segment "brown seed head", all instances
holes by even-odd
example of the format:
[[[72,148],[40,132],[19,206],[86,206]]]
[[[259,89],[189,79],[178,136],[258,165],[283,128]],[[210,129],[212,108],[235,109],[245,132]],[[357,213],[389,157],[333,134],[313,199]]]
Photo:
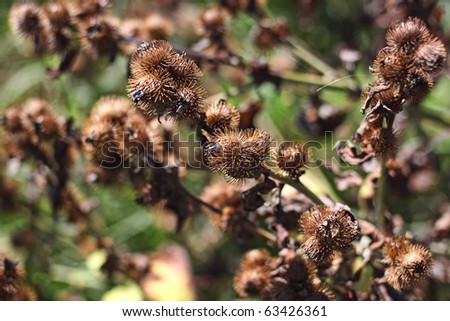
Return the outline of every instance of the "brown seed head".
[[[223,182],[219,182],[214,184],[207,186],[202,194],[202,199],[216,208],[221,210],[220,214],[207,210],[207,213],[213,225],[221,231],[225,233],[229,233],[236,232],[242,229],[243,222],[246,221],[246,216],[243,210],[243,197],[241,191],[232,186],[227,184],[223,184]]]
[[[199,33],[208,37],[213,38],[219,38],[225,33],[227,26],[227,21],[229,20],[230,16],[228,11],[221,7],[213,7],[204,11],[201,15],[199,19],[200,24]]]
[[[205,121],[207,126],[211,128],[215,132],[224,132],[238,129],[240,119],[240,115],[238,110],[224,99],[220,99],[219,101],[211,103],[206,113],[206,117]]]
[[[132,109],[129,101],[124,97],[109,96],[101,98],[94,106],[82,129],[82,139],[84,148],[94,163],[111,168],[123,165],[123,162],[133,162],[141,160],[147,154],[147,150],[149,139],[146,128],[147,120],[139,111]]]
[[[386,243],[383,252],[385,258],[388,266],[385,272],[385,276],[388,283],[395,288],[399,290],[409,288],[418,280],[429,275],[432,262],[432,255],[429,249],[422,245],[418,244],[414,244],[403,236],[399,236]]]
[[[199,86],[198,82],[201,76],[201,72],[196,64],[184,55],[181,55],[174,51],[171,45],[167,42],[163,40],[156,40],[149,43],[143,42],[131,57],[131,74],[128,80],[128,94],[135,105],[149,115],[157,114],[158,118],[164,115],[175,120],[199,120],[203,117],[204,107],[205,90]]]
[[[173,119],[179,121],[195,122],[201,119],[204,115],[205,103],[206,92],[201,86],[194,86],[179,87],[177,91],[173,97],[173,101],[166,110],[166,119]]]
[[[395,49],[399,53],[409,55],[414,53],[417,49],[417,48],[428,40],[430,36],[430,33],[425,23],[420,19],[416,17],[409,17],[409,18],[402,20],[392,24],[388,29],[386,33],[386,40],[387,46]]]
[[[301,215],[299,222],[300,228],[304,235],[305,240],[302,247],[306,255],[315,262],[322,262],[330,258],[334,251],[341,251],[349,247],[359,234],[359,225],[355,217],[349,210],[344,207],[339,209],[333,209],[323,206],[316,206]]]
[[[386,47],[380,50],[373,64],[373,73],[381,79],[386,82],[391,83],[404,83],[408,81],[409,74],[410,70],[411,59],[399,56],[395,50],[389,47]]]
[[[148,31],[150,35],[150,40],[161,40],[166,39],[173,33],[174,29],[173,25],[170,20],[156,13],[152,13],[145,18],[145,27]]]
[[[253,251],[246,253],[241,260],[241,264],[233,279],[233,287],[237,294],[242,297],[257,296],[264,296],[269,292],[271,285],[271,275],[270,277],[271,268],[270,264],[271,258],[265,250],[253,250]]]
[[[38,51],[50,49],[53,42],[53,31],[52,33],[50,22],[44,10],[34,3],[29,2],[25,3],[17,3],[12,6],[9,15],[9,21],[13,32],[33,38],[35,49]]]
[[[270,147],[272,142],[269,133],[256,129],[249,129],[239,132],[232,131],[216,135],[214,140],[206,144],[203,149],[205,162],[208,167],[214,172],[221,173],[230,181],[240,182],[244,179],[258,177],[265,168],[270,156]]]
[[[106,14],[106,12],[110,2],[110,0],[78,0],[76,4],[73,5],[73,16],[77,19],[75,20],[80,20],[88,18],[94,16]]]
[[[82,49],[90,56],[94,59],[104,56],[108,57],[113,60],[118,48],[118,29],[119,23],[117,19],[111,16],[98,15],[96,16],[91,16],[78,22],[77,27]]]
[[[416,50],[414,58],[414,65],[419,69],[426,73],[431,74],[435,74],[439,72],[445,65],[447,58],[447,54],[445,46],[441,40],[433,36],[432,35],[429,39]]]
[[[57,118],[54,113],[52,108],[47,100],[40,98],[31,98],[25,102],[21,116],[24,127],[28,128],[32,127],[36,136],[41,140],[46,140],[54,138],[60,133],[61,129],[61,120]]]
[[[50,45],[51,50],[59,53],[63,53],[68,51],[70,47],[72,38],[72,18],[70,10],[70,6],[63,1],[58,0],[46,4],[44,7],[44,10],[48,17],[54,36],[53,41]]]
[[[0,260],[0,300],[9,300],[13,299],[18,292],[19,291],[19,287],[18,283],[22,277],[23,271],[19,268],[18,264],[7,257],[1,255]]]
[[[308,148],[300,142],[285,142],[280,145],[276,154],[276,166],[282,171],[280,171],[283,176],[289,177],[293,179],[297,179],[304,174],[306,165],[308,165],[310,156]]]

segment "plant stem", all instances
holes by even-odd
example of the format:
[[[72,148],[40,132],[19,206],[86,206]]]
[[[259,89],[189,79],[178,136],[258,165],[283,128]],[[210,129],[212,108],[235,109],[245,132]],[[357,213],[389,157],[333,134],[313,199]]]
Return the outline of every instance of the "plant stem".
[[[380,176],[378,179],[378,189],[376,194],[375,205],[375,209],[376,213],[375,222],[376,226],[381,230],[384,229],[385,221],[384,217],[385,205],[384,199],[385,185],[386,177],[387,173],[386,162],[386,156],[381,157],[381,163]]]
[[[314,193],[301,182],[298,180],[287,179],[273,173],[272,172],[269,176],[293,187],[306,196],[312,200],[317,205],[322,205],[324,204],[322,200]]]
[[[206,207],[207,208],[213,212],[220,215],[222,214],[222,211],[219,209],[213,206],[202,200],[202,199],[188,191],[188,190],[181,186],[180,185],[180,190],[189,197],[196,202],[202,206]]]
[[[289,37],[287,41],[294,49],[293,51],[296,56],[300,59],[307,63],[312,67],[324,74],[332,75],[336,75],[336,70],[327,64],[308,49],[299,40],[292,37]]]
[[[331,80],[326,77],[318,75],[307,73],[303,73],[292,71],[285,71],[279,75],[285,81],[287,81],[304,84],[316,86],[325,87],[332,89],[347,91],[352,92],[356,92],[357,88],[353,81],[350,81],[349,78],[339,78],[336,80]]]
[[[244,222],[243,226],[245,230],[253,234],[256,234],[261,236],[272,242],[276,242],[276,237],[271,233],[270,232],[259,227],[254,226],[249,222]],[[181,191],[198,203],[202,206],[203,206],[207,208],[216,214],[221,215],[222,211],[219,209],[207,203],[197,196],[191,193],[187,190],[185,188],[181,187]]]
[[[243,225],[244,229],[248,232],[261,236],[269,241],[276,243],[276,239],[275,235],[274,235],[268,231],[263,229],[259,227],[253,226],[253,225],[249,223]]]

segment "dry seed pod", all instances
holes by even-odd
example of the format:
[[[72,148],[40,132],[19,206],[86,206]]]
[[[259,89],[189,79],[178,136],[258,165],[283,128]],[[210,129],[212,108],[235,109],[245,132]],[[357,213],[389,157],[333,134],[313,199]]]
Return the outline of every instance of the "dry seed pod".
[[[173,33],[174,29],[173,25],[170,20],[156,13],[152,13],[145,18],[145,29],[149,32],[150,36],[149,40],[163,40],[168,38]]]
[[[184,87],[179,87],[173,97],[173,101],[166,110],[166,119],[172,119],[176,121],[192,121],[194,122],[200,120],[204,115],[206,92],[202,87],[198,86],[188,86]]]
[[[384,256],[388,265],[385,272],[386,281],[395,288],[399,290],[411,288],[415,282],[429,275],[432,262],[432,255],[429,249],[420,244],[414,244],[404,236],[398,236],[385,243],[383,251]]]
[[[391,157],[396,149],[396,142],[397,140],[392,128],[383,127],[382,120],[382,116],[376,116],[375,120],[364,122],[362,126],[364,126],[362,133],[356,137],[356,141],[360,142],[360,147],[361,151],[373,156],[380,157],[385,155]]]
[[[233,131],[220,134],[215,136],[214,141],[208,142],[203,149],[205,164],[214,172],[221,173],[227,179],[232,182],[240,182],[244,179],[257,178],[265,169],[270,156],[270,148],[272,141],[270,134],[258,129],[248,129],[240,132]]]
[[[227,233],[237,232],[241,230],[243,225],[247,218],[243,209],[243,195],[239,190],[228,184],[223,184],[223,182],[219,182],[214,184],[207,186],[202,193],[202,199],[216,208],[221,210],[221,214],[205,209],[212,224],[222,232]]]
[[[442,41],[435,37],[431,37],[416,50],[414,58],[414,65],[424,72],[430,74],[435,74],[444,68],[446,62],[447,54],[446,49]]]
[[[230,17],[228,11],[223,8],[219,7],[213,7],[208,9],[203,12],[199,18],[199,22],[200,26],[199,29],[199,33],[213,39],[220,39],[225,32],[227,27],[227,22]]]
[[[210,104],[206,114],[205,122],[208,127],[214,132],[224,132],[238,129],[240,119],[240,115],[238,110],[233,106],[228,103],[223,98],[218,101]]]
[[[64,53],[68,51],[70,47],[72,38],[72,18],[69,5],[67,5],[64,1],[58,0],[60,1],[53,1],[48,3],[44,6],[44,10],[48,17],[52,30],[54,34],[53,41],[50,45],[51,49],[59,53]]]
[[[242,258],[240,266],[233,279],[233,287],[237,294],[242,297],[259,296],[263,296],[267,295],[271,287],[271,268],[270,264],[272,259],[265,250],[253,250],[246,253]]]
[[[111,16],[97,15],[99,16],[91,16],[78,22],[77,27],[82,49],[92,58],[96,59],[102,56],[106,56],[113,62],[118,49],[118,28],[119,24],[117,19]]]
[[[103,15],[105,14],[111,0],[78,0],[76,4],[73,5],[73,16],[79,21],[88,18],[92,16]]]
[[[134,109],[131,109],[131,103],[124,97],[107,96],[100,99],[95,105],[85,123],[82,129],[82,134],[83,146],[91,159],[95,164],[110,168],[117,168],[131,163],[135,164],[143,159],[148,153],[148,144],[149,140],[146,127],[147,121],[144,116]]]
[[[131,61],[130,68],[131,72],[127,85],[128,94],[134,104],[146,114],[150,116],[156,114],[159,118],[164,115],[177,121],[184,120],[198,121],[203,118],[206,92],[198,83],[201,76],[201,72],[195,63],[184,55],[178,54],[169,43],[163,40],[156,40],[149,43],[143,42],[131,57]]]
[[[332,209],[325,206],[316,206],[301,215],[299,222],[300,230],[303,232],[305,240],[302,245],[302,249],[309,258],[316,262],[321,262],[325,261],[331,257],[335,251],[341,251],[351,246],[351,243],[359,236],[359,225],[355,217],[348,209],[344,207],[337,209]]]
[[[407,83],[410,71],[410,65],[411,61],[410,57],[399,56],[395,50],[389,47],[386,47],[380,50],[373,64],[373,73],[386,82],[391,83]]]
[[[39,98],[30,98],[23,106],[17,105],[12,105],[6,109],[2,120],[6,133],[5,146],[10,157],[14,157],[25,158],[29,153],[32,146],[48,141],[52,141],[60,135],[61,129],[61,120],[54,115],[52,108],[46,99]]]
[[[306,166],[310,163],[310,154],[307,146],[306,146],[300,142],[284,142],[279,146],[275,156],[275,160],[276,166],[275,171],[279,172],[283,176],[291,178],[295,180],[305,173]]]
[[[34,48],[37,51],[50,50],[51,45],[54,41],[52,32],[50,22],[44,10],[34,3],[28,2],[30,3],[17,3],[12,6],[9,15],[9,21],[12,29],[15,33],[33,38]]]
[[[395,48],[395,50],[401,54],[405,54],[408,55],[413,54],[416,49],[421,45],[425,43],[431,36],[429,31],[425,23],[420,19],[416,17],[409,17],[409,18],[402,20],[392,24],[388,29],[386,33],[386,42],[388,47]]]
[[[23,271],[19,267],[17,263],[5,256],[0,256],[0,300],[11,300],[15,298],[19,291],[20,287],[18,283],[22,277]]]
[[[21,115],[22,121],[25,127],[31,128],[32,127],[35,134],[39,140],[47,140],[55,138],[60,133],[61,129],[61,120],[57,118],[54,113],[52,108],[47,100],[40,98],[29,98],[25,103]]]

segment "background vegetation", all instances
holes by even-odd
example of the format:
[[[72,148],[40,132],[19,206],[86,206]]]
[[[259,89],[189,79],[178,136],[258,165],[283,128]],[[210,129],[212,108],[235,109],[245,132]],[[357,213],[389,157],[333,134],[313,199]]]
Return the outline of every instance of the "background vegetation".
[[[103,242],[113,242],[115,249],[132,253],[183,252],[187,260],[183,263],[174,263],[162,255],[152,258],[157,262],[153,279],[140,284],[124,277],[112,280],[100,269],[108,256],[107,251],[96,243],[93,231],[80,236],[77,225],[66,221],[67,214],[64,210],[53,217],[49,200],[42,196],[32,210],[25,206],[34,188],[30,181],[33,165],[27,162],[14,170],[3,161],[1,165],[5,176],[17,185],[16,206],[11,209],[0,208],[0,252],[20,262],[26,273],[26,281],[41,300],[57,300],[76,299],[97,300],[117,298],[126,299],[173,299],[228,300],[237,299],[232,287],[233,276],[243,253],[257,247],[266,247],[267,240],[259,237],[244,241],[217,231],[201,212],[191,217],[179,233],[174,233],[174,215],[163,210],[151,209],[137,205],[132,187],[127,183],[112,188],[88,185],[85,180],[86,157],[80,154],[71,173],[71,184],[82,199],[93,207],[89,220],[102,235]],[[369,69],[379,49],[383,48],[385,30],[394,19],[389,12],[375,15],[383,0],[268,1],[263,11],[272,19],[285,18],[292,41],[269,50],[261,50],[253,43],[258,23],[255,17],[245,12],[239,12],[233,19],[227,32],[227,42],[234,51],[248,61],[260,57],[268,60],[271,67],[285,78],[280,88],[269,82],[254,84],[246,71],[235,68],[202,68],[204,84],[210,95],[227,98],[233,105],[241,107],[248,101],[263,101],[263,107],[255,120],[258,126],[272,133],[278,141],[288,140],[319,141],[325,148],[315,154],[316,158],[338,158],[333,150],[334,142],[351,138],[361,121],[359,92],[373,79]],[[433,156],[433,165],[428,172],[421,172],[410,185],[390,185],[385,207],[403,222],[401,229],[412,232],[418,240],[428,242],[434,254],[434,274],[427,286],[425,298],[433,300],[450,300],[450,257],[448,229],[438,240],[425,239],[435,223],[450,212],[450,101],[448,97],[450,75],[447,67],[437,81],[432,91],[420,105],[406,107],[407,125],[398,143],[401,147],[425,141]],[[105,59],[99,59],[74,73],[65,73],[55,79],[49,78],[45,69],[58,66],[59,58],[54,55],[35,55],[30,43],[13,35],[8,24],[8,13],[14,1],[6,0],[0,3],[0,112],[13,102],[24,102],[28,97],[41,96],[49,100],[59,115],[73,118],[77,127],[81,127],[93,104],[104,95],[126,95],[128,57],[121,55],[111,64]],[[342,166],[342,170],[355,170],[364,182],[363,187],[339,189],[333,173],[324,167],[309,170],[302,180],[312,191],[349,205],[357,217],[372,219],[363,204],[371,190],[361,168]],[[172,16],[175,29],[168,41],[187,48],[199,40],[195,21],[203,9],[213,6],[215,1],[180,1],[179,8]],[[312,94],[319,95],[321,100],[343,115],[331,139],[301,122],[301,113],[311,101]],[[113,0],[110,12],[121,18],[150,10],[158,10],[158,1],[139,1]],[[214,176],[208,171],[189,170],[183,178],[183,183],[192,193],[200,194],[203,188]],[[450,2],[442,0],[438,4],[443,8],[439,33],[448,49],[450,42]],[[191,130],[185,127],[182,132],[187,136]],[[312,55],[304,54],[307,47]],[[248,89],[238,92],[248,84]]]

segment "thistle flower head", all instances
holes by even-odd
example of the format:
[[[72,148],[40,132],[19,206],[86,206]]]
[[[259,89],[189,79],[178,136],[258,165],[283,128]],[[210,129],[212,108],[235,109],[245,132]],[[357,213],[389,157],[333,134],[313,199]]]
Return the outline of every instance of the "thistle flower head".
[[[214,172],[221,173],[230,181],[239,181],[245,179],[258,177],[263,172],[270,157],[270,147],[272,142],[269,133],[256,129],[248,129],[240,132],[233,131],[220,134],[215,136],[214,140],[205,144],[203,149],[205,162],[208,167]]]
[[[303,232],[305,241],[303,242],[302,247],[306,255],[315,262],[322,262],[330,258],[334,251],[341,251],[349,247],[359,234],[359,225],[355,217],[349,210],[344,207],[339,209],[333,209],[323,206],[317,206],[305,212],[301,216],[299,221],[300,229]]]

